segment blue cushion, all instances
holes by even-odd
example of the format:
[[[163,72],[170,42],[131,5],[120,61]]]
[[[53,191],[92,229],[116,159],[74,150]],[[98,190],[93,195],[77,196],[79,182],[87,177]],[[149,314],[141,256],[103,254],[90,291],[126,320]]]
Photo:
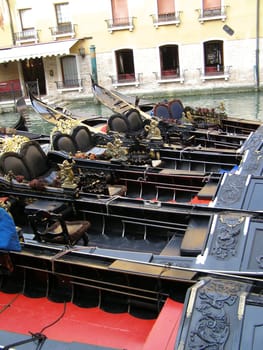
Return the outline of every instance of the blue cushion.
[[[10,215],[5,209],[1,208],[0,209],[0,250],[9,251],[21,251],[21,247],[16,229],[15,223]]]

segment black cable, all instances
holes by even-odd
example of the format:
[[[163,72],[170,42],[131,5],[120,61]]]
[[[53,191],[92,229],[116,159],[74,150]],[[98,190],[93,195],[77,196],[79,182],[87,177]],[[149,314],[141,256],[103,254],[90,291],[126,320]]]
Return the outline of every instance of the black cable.
[[[52,326],[58,322],[64,317],[66,310],[66,302],[64,302],[64,308],[62,313],[56,320],[42,328],[40,332],[38,333],[42,334],[43,332],[43,331]]]

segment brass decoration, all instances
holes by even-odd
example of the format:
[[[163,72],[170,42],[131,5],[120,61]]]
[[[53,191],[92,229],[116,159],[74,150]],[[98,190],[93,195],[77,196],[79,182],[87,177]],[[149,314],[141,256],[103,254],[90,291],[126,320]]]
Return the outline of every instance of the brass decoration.
[[[152,119],[149,125],[146,125],[144,128],[147,133],[147,139],[158,139],[158,140],[162,139],[161,132],[158,126],[159,122],[157,120],[153,119]]]
[[[78,120],[68,119],[69,120],[59,119],[56,125],[52,130],[51,135],[51,137],[54,133],[59,132],[66,134],[70,134],[74,128],[80,124]]]
[[[3,153],[12,151],[18,153],[23,143],[28,142],[30,139],[27,137],[19,135],[14,135],[11,137],[1,138],[0,141],[0,152]]]
[[[112,142],[108,142],[107,144],[107,148],[105,152],[105,156],[111,159],[116,159],[124,161],[128,160],[127,159],[127,152],[126,148],[122,147],[123,142],[122,142],[120,138],[116,137],[113,143]]]
[[[74,189],[77,187],[76,177],[75,177],[73,169],[74,161],[71,164],[68,160],[64,160],[62,164],[58,164],[60,169],[59,172],[58,176],[62,183],[61,187],[63,188],[67,188]]]

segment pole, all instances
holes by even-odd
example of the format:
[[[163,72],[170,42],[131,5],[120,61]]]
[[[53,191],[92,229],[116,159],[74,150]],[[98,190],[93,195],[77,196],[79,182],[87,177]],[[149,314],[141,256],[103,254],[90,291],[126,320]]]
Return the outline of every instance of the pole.
[[[90,48],[91,65],[92,71],[92,77],[95,83],[98,83],[97,75],[97,71],[96,54],[96,50],[95,45],[91,45]]]
[[[256,89],[258,92],[260,85],[259,68],[259,37],[260,11],[260,0],[257,0],[256,5],[257,6],[256,11],[256,65],[255,69],[256,81]]]

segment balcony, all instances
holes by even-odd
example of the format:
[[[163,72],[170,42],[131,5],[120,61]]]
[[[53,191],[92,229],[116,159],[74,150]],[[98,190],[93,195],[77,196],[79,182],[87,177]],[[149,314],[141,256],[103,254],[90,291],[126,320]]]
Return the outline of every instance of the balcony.
[[[107,24],[108,31],[111,33],[114,31],[127,30],[132,31],[134,28],[134,17],[124,17],[120,18],[116,18],[110,19],[105,20]]]
[[[216,20],[220,20],[225,21],[227,17],[226,10],[227,6],[223,6],[219,7],[214,7],[203,9],[197,9],[196,11],[200,12],[198,18],[199,22],[203,24],[206,21]]]
[[[83,79],[68,79],[70,80],[58,81],[55,82],[56,84],[57,89],[60,93],[68,91],[77,91],[81,92],[83,89]]]
[[[27,29],[20,32],[15,32],[14,35],[16,45],[20,45],[26,43],[34,43],[34,44],[38,43],[39,39],[38,34],[38,30],[34,29],[30,28],[32,29]]]
[[[178,25],[182,22],[181,21],[180,17],[181,11],[177,11],[173,13],[160,14],[156,15],[151,15],[153,20],[154,27],[157,28],[160,26],[167,25],[173,25],[180,26]]]
[[[62,23],[64,24],[60,24],[56,27],[52,27],[50,28],[52,37],[53,37],[53,40],[57,40],[58,38],[65,37],[69,37],[74,38],[76,34],[75,27],[75,25],[71,23]]]
[[[114,87],[115,88],[122,86],[134,86],[138,87],[140,85],[142,78],[142,73],[138,73],[137,76],[133,73],[129,73],[131,74],[119,74],[116,76],[110,75],[111,80],[112,84]]]

